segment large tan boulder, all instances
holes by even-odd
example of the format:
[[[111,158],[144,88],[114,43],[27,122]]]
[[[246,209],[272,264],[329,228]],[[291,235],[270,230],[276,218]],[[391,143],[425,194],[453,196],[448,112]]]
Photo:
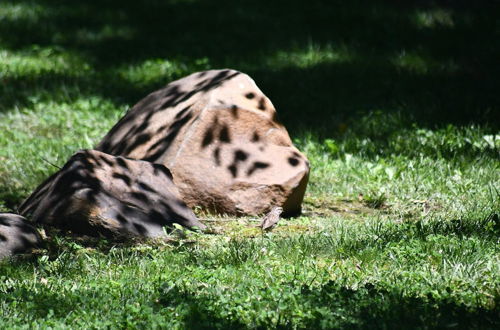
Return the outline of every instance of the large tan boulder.
[[[39,246],[42,240],[41,237],[35,228],[31,225],[28,222],[25,218],[16,214],[8,213],[0,213],[0,259],[12,256],[16,254],[29,252],[33,248]]]
[[[163,165],[117,157],[93,150],[82,150],[73,155],[63,168],[45,181],[36,190],[20,207],[20,213],[25,216],[30,216],[35,223],[46,224],[62,229],[82,234],[129,237],[133,236],[148,237],[160,237],[166,235],[165,228],[177,223],[190,228],[197,227],[202,230],[206,227],[198,221],[190,208],[181,200],[179,192],[173,183],[171,174]]]
[[[206,210],[230,214],[260,214],[268,211],[274,206],[282,206],[286,215],[299,214],[308,179],[309,164],[307,159],[293,144],[284,126],[277,121],[276,111],[272,103],[260,90],[248,75],[232,70],[213,70],[196,73],[174,82],[146,97],[137,104],[113,127],[96,148],[104,152],[162,164],[170,169],[184,201],[190,206],[200,206]]]

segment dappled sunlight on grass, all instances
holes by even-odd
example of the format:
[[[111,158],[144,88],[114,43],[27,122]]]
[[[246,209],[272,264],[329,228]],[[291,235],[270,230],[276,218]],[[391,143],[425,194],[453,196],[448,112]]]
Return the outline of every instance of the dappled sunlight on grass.
[[[27,2],[3,1],[0,4],[0,21],[13,21],[11,22],[19,21],[28,22],[32,24],[36,23],[45,18],[47,18],[48,9],[44,6],[34,1]]]
[[[126,25],[120,26],[103,25],[97,30],[92,30],[84,28],[80,29],[75,32],[75,38],[79,43],[84,44],[88,44],[90,45],[97,42],[105,42],[108,40],[114,40],[118,39],[123,40],[129,40],[135,38],[137,33],[131,27]]]
[[[68,158],[79,149],[88,148],[93,148],[102,137],[105,131],[111,128],[121,115],[125,112],[126,108],[119,109],[109,101],[96,97],[76,99],[72,102],[46,102],[33,100],[34,106],[4,113],[0,113],[0,160],[2,164],[0,168],[0,199],[8,199],[11,207],[20,202],[32,189],[49,175],[59,168],[55,166],[62,167]],[[23,160],[22,167],[19,160]],[[27,181],[33,183],[26,185]]]
[[[111,69],[110,75],[117,75],[125,81],[136,86],[143,86],[165,84],[182,76],[184,73],[197,70],[202,71],[210,68],[207,58],[195,59],[192,64],[189,60],[169,59],[152,59],[136,64],[130,64]]]
[[[271,232],[263,233],[258,226],[262,216],[237,217],[206,214],[196,207],[194,212],[209,228],[207,234],[175,229],[167,240],[135,240],[128,242],[68,235],[46,228],[49,239],[35,254],[0,263],[0,327],[157,328],[390,328],[406,327],[429,328],[498,328],[500,299],[499,205],[500,151],[498,73],[498,45],[494,43],[496,18],[488,2],[370,1],[305,1],[280,0],[204,1],[188,0],[108,1],[8,0],[0,1],[0,211],[15,211],[17,206],[40,182],[59,169],[77,149],[93,147],[131,106],[150,93],[176,79],[201,70],[229,67],[248,73],[271,100],[298,148],[306,154],[312,166],[301,217],[283,218]]]
[[[403,50],[390,60],[395,66],[403,70],[406,70],[412,73],[419,74],[434,74],[438,72],[443,72],[450,73],[457,72],[459,69],[458,65],[451,60],[443,63],[432,59],[428,57],[422,56],[415,52],[408,52]]]
[[[335,47],[328,45],[323,47],[315,44],[309,44],[309,46],[303,49],[296,49],[282,50],[266,58],[264,62],[266,63],[270,70],[274,70],[287,67],[306,68],[313,67],[322,64],[328,64],[345,63],[350,62],[353,58],[352,52],[345,46]]]
[[[310,197],[305,197],[306,208],[310,202],[314,207],[315,211],[325,215],[335,209],[354,208],[363,214],[363,209],[355,206],[359,202],[366,207],[379,208],[381,213],[392,214],[397,219],[418,218],[432,216],[442,216],[450,218],[459,218],[470,212],[495,212],[500,202],[500,197],[494,188],[500,181],[500,164],[492,159],[498,159],[499,151],[498,139],[495,134],[487,134],[479,127],[458,128],[451,126],[438,130],[421,129],[416,126],[408,128],[398,126],[398,117],[377,124],[378,117],[374,115],[363,124],[363,120],[349,127],[345,133],[334,139],[319,140],[311,136],[294,140],[308,157],[312,166],[308,193]],[[338,203],[344,199],[351,202]]]
[[[182,65],[184,64],[177,61],[172,61],[165,59],[155,59],[153,60],[147,60],[140,64],[136,65],[129,65],[115,70],[123,79],[133,84],[147,84],[158,81],[170,81],[174,75],[178,75],[183,72]]]
[[[15,78],[23,78],[28,79],[38,77],[42,77],[48,74],[56,74],[63,75],[67,77],[83,75],[88,74],[91,69],[90,65],[80,58],[78,55],[72,54],[60,48],[43,47],[33,46],[30,50],[16,51],[0,50],[0,81],[4,84],[9,84],[8,79]]]
[[[453,28],[455,24],[453,17],[453,11],[449,9],[439,8],[425,9],[415,11],[414,16],[415,24],[420,28]]]

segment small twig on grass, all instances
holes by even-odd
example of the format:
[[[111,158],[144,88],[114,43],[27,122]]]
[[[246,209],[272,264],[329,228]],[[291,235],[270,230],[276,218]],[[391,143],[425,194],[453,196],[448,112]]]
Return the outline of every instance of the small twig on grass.
[[[52,163],[46,159],[42,157],[41,158],[42,160],[55,167],[60,170],[62,169],[62,168]]]
[[[210,222],[229,222],[233,221],[242,220],[254,222],[260,221],[260,219],[256,219],[254,218],[250,219],[238,218],[230,218],[222,219],[204,218],[198,218],[198,220]]]

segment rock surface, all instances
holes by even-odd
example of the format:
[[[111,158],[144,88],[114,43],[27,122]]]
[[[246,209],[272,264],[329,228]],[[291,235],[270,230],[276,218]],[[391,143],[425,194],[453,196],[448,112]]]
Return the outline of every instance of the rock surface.
[[[41,243],[41,237],[35,228],[29,224],[25,218],[19,215],[10,213],[0,213],[0,259],[21,253],[27,252]]]
[[[200,206],[210,211],[231,214],[263,214],[276,205],[284,208],[284,215],[299,214],[308,179],[309,163],[305,156],[294,147],[285,127],[276,120],[276,111],[271,102],[260,90],[248,75],[232,70],[212,70],[193,74],[174,82],[146,97],[137,104],[113,127],[96,148],[106,153],[140,159],[162,164],[170,169],[184,201],[190,206]]]
[[[73,155],[63,168],[45,181],[37,189],[20,207],[20,213],[26,216],[30,215],[36,223],[52,225],[61,229],[89,235],[159,237],[166,235],[163,227],[177,223],[190,228],[197,227],[201,229],[206,227],[197,220],[193,212],[180,198],[178,190],[173,183],[171,174],[163,165],[117,157],[93,150],[82,150]]]

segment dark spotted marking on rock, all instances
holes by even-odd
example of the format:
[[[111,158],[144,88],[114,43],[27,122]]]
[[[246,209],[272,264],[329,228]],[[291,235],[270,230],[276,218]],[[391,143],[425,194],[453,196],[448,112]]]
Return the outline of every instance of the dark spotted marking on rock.
[[[251,176],[256,170],[259,170],[264,169],[270,167],[270,164],[268,163],[257,161],[252,164],[252,166],[248,169],[247,174],[247,176]]]
[[[228,166],[228,170],[229,170],[233,177],[234,178],[238,177],[237,176],[237,166],[234,164],[232,164]]]
[[[234,178],[238,176],[238,163],[243,162],[247,160],[249,155],[248,153],[240,149],[234,150],[234,154],[233,163],[228,166],[228,169],[233,177]]]
[[[159,173],[161,173],[168,177],[171,180],[173,180],[173,176],[169,169],[163,165],[154,163],[152,164],[154,173],[156,175]]]
[[[118,164],[118,165],[127,170],[129,170],[129,167],[124,159],[120,157],[118,157],[117,156],[116,161]]]
[[[220,155],[220,147],[216,147],[213,152],[214,157],[216,165],[219,166],[220,166],[221,162]]]
[[[3,225],[9,227],[11,226],[10,222],[5,219],[1,218],[0,219],[0,225]]]
[[[290,165],[295,167],[296,166],[298,165],[300,161],[298,161],[300,160],[294,157],[290,157],[289,156],[288,161]]]
[[[164,219],[164,216],[159,212],[155,210],[152,210],[149,214],[150,217],[152,222],[156,223],[161,224]],[[167,204],[163,203],[160,202],[160,206],[165,210],[162,211],[169,213],[172,211],[170,207]]]
[[[180,111],[175,115],[175,118],[178,119],[184,116],[189,109],[190,109],[192,105],[190,105],[186,107]]]
[[[226,80],[232,79],[232,78],[241,73],[238,72],[234,73],[230,75],[229,76],[230,70],[224,70],[219,73],[212,78],[208,78],[196,84],[195,87],[197,88],[195,91],[189,92],[195,94],[199,92],[205,92],[219,86]]]
[[[169,130],[173,131],[174,130],[180,130],[193,116],[193,114],[188,112],[186,113],[183,114],[185,115],[178,117],[176,117],[177,120],[173,122],[169,128]]]
[[[178,119],[168,128],[168,133],[164,139],[160,139],[147,149],[152,152],[142,159],[147,161],[154,162],[158,160],[161,156],[169,147],[172,142],[177,136],[184,125],[193,117],[192,113],[186,113],[184,116]],[[156,150],[153,152],[151,151]]]
[[[122,138],[120,142],[111,147],[107,140],[97,150],[115,154],[126,154],[132,152],[139,145],[147,142],[147,135],[140,135],[141,131],[151,125],[151,119],[154,113],[173,107],[189,99],[193,96],[201,92],[205,92],[218,87],[228,80],[232,79],[241,73],[228,70],[222,70],[214,76],[202,80],[196,84],[196,90],[184,91],[177,85],[170,86],[161,91],[152,94],[133,108],[139,107],[143,109],[150,107],[155,103],[163,102],[154,106],[155,110],[147,113],[139,128],[135,123]],[[177,136],[178,130],[173,131],[174,126],[182,126],[193,116],[186,113],[189,111],[190,105],[177,113],[175,118],[182,119],[182,122],[177,122],[170,127],[171,131],[168,135],[168,139],[157,141],[149,151],[155,151],[147,155],[142,159],[150,161],[156,161],[166,149],[168,149],[173,139]],[[111,130],[107,135],[108,139],[112,137],[119,131],[121,126],[127,125],[137,119],[137,114],[123,117]],[[199,78],[205,77],[208,73],[200,73]],[[130,141],[134,135],[137,136],[131,144]],[[157,130],[165,129],[163,127]]]
[[[211,129],[207,129],[205,133],[203,138],[202,141],[201,147],[204,148],[210,144],[213,140],[213,133]]]
[[[123,140],[115,144],[111,149],[108,149],[100,148],[106,152],[112,154],[121,154],[125,151],[128,146],[128,145],[125,139],[127,139],[127,136],[125,136]]]
[[[162,131],[168,127],[168,125],[164,125],[160,126],[156,131],[156,134],[160,133]]]
[[[123,215],[119,214],[116,215],[117,220],[121,221],[119,222],[123,224],[129,223],[128,222],[128,221]]]
[[[148,133],[143,133],[139,135],[138,135],[134,141],[129,145],[125,148],[124,153],[127,154],[128,154],[134,150],[141,145],[146,144],[152,137],[152,135]]]
[[[231,112],[232,116],[236,119],[239,117],[238,108],[236,105],[232,105],[231,108]]]
[[[112,167],[115,165],[112,161],[103,156],[101,156],[100,159],[109,166]]]
[[[127,202],[125,202],[121,208],[120,210],[125,216],[129,215],[131,219],[134,215],[135,210],[138,208],[137,205]]]
[[[133,224],[133,225],[137,231],[140,235],[145,235],[147,234],[147,230],[146,229],[143,225],[136,223]]]
[[[266,102],[264,97],[261,97],[258,103],[258,109],[264,111],[266,110]]]
[[[120,138],[121,142],[117,143],[112,147],[108,141],[119,132],[122,127],[137,119],[137,114],[126,116],[121,119],[111,130],[107,135],[107,141],[103,142],[97,149],[106,153],[121,154],[126,154],[136,149],[137,146],[147,142],[147,135],[138,135],[151,124],[151,119],[154,113],[173,107],[189,99],[193,96],[201,92],[205,92],[218,87],[228,80],[231,79],[242,73],[236,72],[231,73],[231,70],[223,70],[214,76],[203,80],[197,84],[197,89],[189,91],[184,91],[177,85],[170,86],[161,91],[152,94],[135,106],[144,109],[150,108],[153,104],[161,102],[161,105],[154,105],[155,111],[151,111],[147,114],[139,127],[134,123],[125,135]],[[163,150],[159,150],[155,154],[147,157],[151,161],[157,160],[158,156],[157,154],[169,147],[170,143],[165,142],[161,145]],[[176,118],[183,117],[190,107],[187,107],[176,114]],[[208,73],[204,72],[199,74],[199,78],[205,77]],[[133,135],[138,136],[131,144],[130,141]],[[171,134],[172,139],[177,134]]]
[[[122,174],[118,173],[114,172],[116,173],[113,173],[112,177],[115,178],[122,180],[127,186],[130,186],[131,184],[131,180],[129,176]]]
[[[240,149],[239,149],[235,151],[234,156],[234,160],[235,162],[240,161],[245,161],[248,157],[248,153]]]
[[[131,196],[138,200],[142,201],[147,203],[149,200],[146,194],[139,192],[135,192],[135,191],[131,193]]]
[[[231,139],[228,126],[224,124],[220,130],[219,135],[219,140],[224,143],[230,143],[231,141]]]
[[[206,130],[204,134],[204,136],[202,140],[202,144],[201,147],[204,148],[210,144],[211,144],[214,138],[214,136],[219,127],[218,116],[214,117],[212,124]]]
[[[150,124],[148,123],[150,122],[145,121],[133,131],[136,133],[141,133],[139,132],[143,131],[148,128]]]
[[[157,191],[147,184],[141,181],[139,182],[138,183],[139,187],[144,190],[148,192],[154,193],[158,192]]]
[[[86,195],[85,193],[87,199],[91,202],[95,202],[96,200],[96,194],[97,194],[96,190],[89,189],[86,193]]]
[[[207,83],[208,79],[203,79],[205,80],[202,80],[198,82],[195,84],[195,88],[199,88],[204,86]]]
[[[251,141],[254,142],[254,143],[259,141],[260,139],[260,135],[255,131],[253,134]]]

